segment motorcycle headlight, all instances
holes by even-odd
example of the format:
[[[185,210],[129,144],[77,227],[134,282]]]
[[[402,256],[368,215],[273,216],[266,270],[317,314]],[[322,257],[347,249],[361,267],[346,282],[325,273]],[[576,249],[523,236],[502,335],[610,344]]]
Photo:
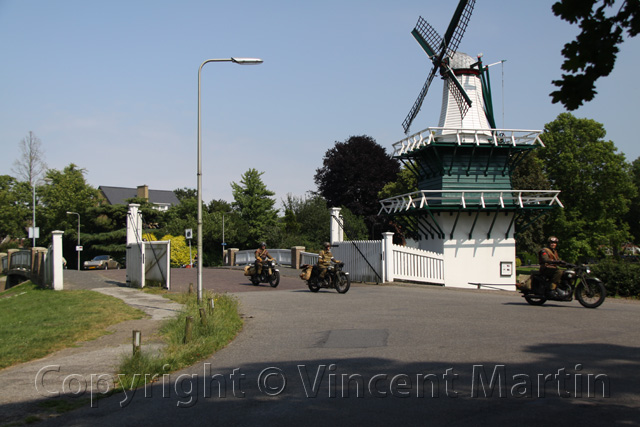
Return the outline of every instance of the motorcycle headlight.
[[[591,272],[590,268],[588,266],[585,270],[587,274],[590,274]]]

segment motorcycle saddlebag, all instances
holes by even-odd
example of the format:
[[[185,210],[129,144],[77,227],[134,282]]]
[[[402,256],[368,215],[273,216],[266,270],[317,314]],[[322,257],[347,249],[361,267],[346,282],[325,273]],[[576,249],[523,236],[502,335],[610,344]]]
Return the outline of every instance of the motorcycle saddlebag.
[[[244,268],[244,275],[247,276],[252,276],[254,273],[255,275],[255,266],[253,265],[246,265]]]
[[[305,264],[305,265],[302,266],[302,271],[300,275],[300,278],[303,280],[309,280],[309,278],[310,278],[313,266]]]
[[[532,283],[532,279],[531,275],[520,274],[517,278],[516,288],[519,290],[531,290]]]

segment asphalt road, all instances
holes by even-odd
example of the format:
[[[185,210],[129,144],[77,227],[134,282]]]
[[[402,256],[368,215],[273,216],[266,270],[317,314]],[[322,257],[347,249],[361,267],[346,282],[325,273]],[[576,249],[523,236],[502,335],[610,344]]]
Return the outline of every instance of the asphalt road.
[[[156,425],[199,424],[244,426],[355,425],[508,425],[639,425],[640,415],[640,303],[609,299],[598,309],[585,309],[576,302],[530,306],[514,292],[463,290],[417,285],[356,285],[344,296],[327,289],[315,294],[308,291],[300,279],[285,276],[277,290],[265,285],[255,287],[245,282],[239,271],[205,270],[204,287],[237,294],[245,321],[245,328],[227,348],[183,371],[172,373],[141,389],[97,400],[95,404],[49,420],[44,424],[70,426],[151,424]],[[190,279],[171,275],[174,289],[188,285]]]

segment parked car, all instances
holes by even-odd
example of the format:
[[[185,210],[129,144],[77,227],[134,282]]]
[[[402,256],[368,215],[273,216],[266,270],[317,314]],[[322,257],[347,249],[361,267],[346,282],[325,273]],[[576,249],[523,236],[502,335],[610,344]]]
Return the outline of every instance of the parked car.
[[[84,262],[84,270],[97,269],[102,269],[106,270],[111,269],[120,269],[120,263],[112,258],[111,256],[107,255],[98,255],[91,260]]]

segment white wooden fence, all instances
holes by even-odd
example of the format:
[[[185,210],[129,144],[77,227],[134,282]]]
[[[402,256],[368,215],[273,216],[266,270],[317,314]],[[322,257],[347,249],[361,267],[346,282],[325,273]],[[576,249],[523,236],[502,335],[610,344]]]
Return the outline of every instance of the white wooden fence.
[[[393,272],[392,274],[394,279],[444,284],[444,261],[442,255],[431,252],[418,249],[400,246],[393,244],[393,249],[392,253],[393,261]]]
[[[359,282],[390,282],[396,280],[401,280],[437,284],[444,284],[444,262],[442,254],[392,244],[392,233],[383,233],[385,239],[373,241],[341,241],[332,243],[332,252],[335,258],[345,263],[345,271],[349,272],[352,281]],[[291,249],[270,249],[269,252],[278,264],[291,265]],[[254,250],[245,250],[236,252],[235,259],[235,265],[242,265],[255,262]],[[301,251],[300,265],[307,264],[312,265],[318,263],[318,254]]]
[[[390,282],[396,280],[401,280],[444,285],[444,262],[443,255],[419,249],[396,245],[392,243],[392,233],[384,233],[384,240],[370,241],[351,241],[333,242],[332,251],[335,258],[345,263],[345,270],[349,272],[352,280],[358,282]],[[306,252],[302,252],[301,264],[316,264],[318,259],[318,254]]]

